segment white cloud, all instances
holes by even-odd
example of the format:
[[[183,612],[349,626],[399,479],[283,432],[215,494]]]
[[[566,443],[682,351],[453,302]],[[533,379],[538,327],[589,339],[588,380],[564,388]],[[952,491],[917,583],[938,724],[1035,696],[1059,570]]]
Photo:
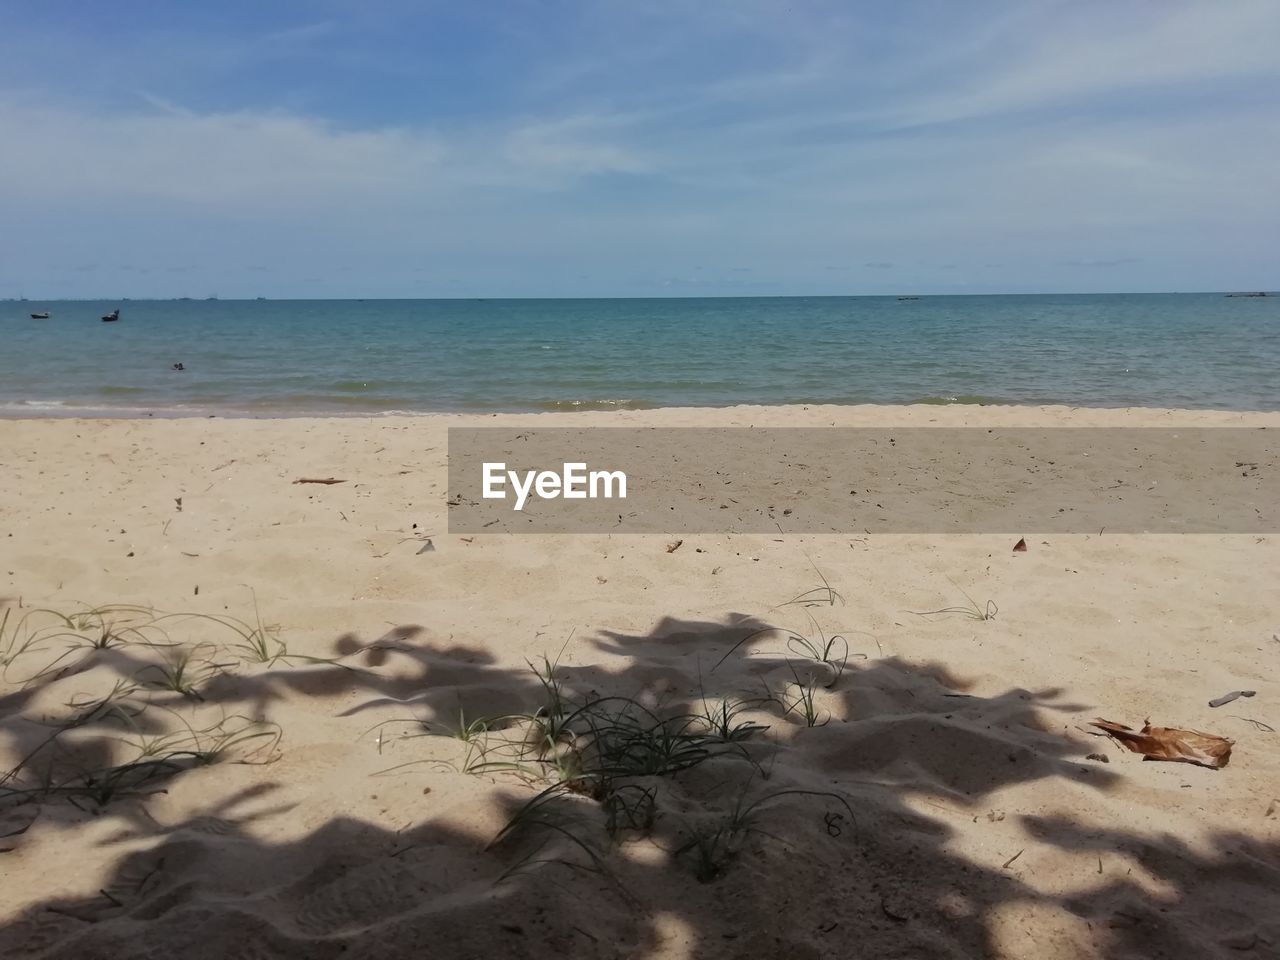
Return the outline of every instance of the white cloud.
[[[558,184],[561,177],[576,178],[610,173],[639,174],[653,171],[654,163],[639,150],[599,140],[600,128],[613,125],[611,120],[582,116],[575,116],[548,122],[533,122],[518,126],[506,135],[503,145],[503,156],[511,165],[503,179],[510,179],[513,172],[521,182],[530,183],[530,174],[540,174],[550,178],[550,182]]]
[[[388,192],[428,180],[442,163],[444,151],[435,138],[398,129],[343,131],[321,121],[279,113],[198,114],[170,109],[163,112],[106,115],[88,114],[65,107],[21,103],[0,99],[0,139],[21,147],[0,152],[0,193],[10,200],[74,202],[149,199],[198,205],[261,204],[277,207],[314,202],[325,197]]]
[[[365,130],[345,129],[318,119],[278,112],[197,113],[144,93],[150,112],[91,114],[70,107],[0,97],[0,140],[22,147],[0,152],[0,197],[11,202],[97,202],[131,204],[144,200],[226,208],[281,209],[324,203],[424,201],[482,188],[561,189],[583,178],[610,173],[643,173],[653,166],[639,150],[600,139],[607,122],[585,117],[515,123],[508,127],[455,131],[448,135],[396,126]]]

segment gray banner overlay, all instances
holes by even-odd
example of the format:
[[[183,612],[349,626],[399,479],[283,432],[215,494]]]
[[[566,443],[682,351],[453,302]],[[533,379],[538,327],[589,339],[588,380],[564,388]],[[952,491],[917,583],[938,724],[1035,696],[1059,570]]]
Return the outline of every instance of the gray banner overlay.
[[[1257,428],[1056,428],[449,428],[449,532],[454,533],[658,533],[662,534],[897,533],[1263,533],[1280,531],[1280,431]]]

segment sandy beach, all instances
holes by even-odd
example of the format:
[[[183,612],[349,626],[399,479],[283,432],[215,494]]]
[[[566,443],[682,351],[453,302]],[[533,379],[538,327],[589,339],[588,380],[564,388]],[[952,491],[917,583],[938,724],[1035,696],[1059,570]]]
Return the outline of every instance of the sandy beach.
[[[6,957],[696,957],[1280,957],[1280,633],[1280,535],[1027,534],[1025,553],[1007,535],[693,536],[634,535],[457,536],[447,533],[447,426],[1280,426],[1280,414],[1050,407],[808,407],[313,419],[0,420],[1,727],[0,954]],[[1236,741],[1225,769],[1145,761],[1088,725],[1096,718],[1207,731]],[[631,732],[607,778],[584,779],[581,752],[599,747],[602,716]],[[545,750],[538,739],[564,718],[565,731]],[[1216,709],[1208,701],[1236,690],[1255,691]]]

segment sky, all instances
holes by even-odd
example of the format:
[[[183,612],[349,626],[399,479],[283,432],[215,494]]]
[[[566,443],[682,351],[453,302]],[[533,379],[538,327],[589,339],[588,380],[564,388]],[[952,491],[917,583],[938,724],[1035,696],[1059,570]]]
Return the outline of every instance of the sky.
[[[1243,290],[1280,287],[1280,6],[1276,0],[897,0],[580,0],[223,0],[201,3],[0,0],[0,297],[319,297],[679,296]]]

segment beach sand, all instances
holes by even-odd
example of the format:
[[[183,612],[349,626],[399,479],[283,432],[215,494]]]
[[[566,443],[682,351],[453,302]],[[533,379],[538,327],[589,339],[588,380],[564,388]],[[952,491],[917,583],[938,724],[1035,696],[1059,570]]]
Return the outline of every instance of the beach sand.
[[[773,408],[369,419],[0,421],[0,600],[9,616],[1,644],[0,767],[29,802],[0,805],[0,957],[702,957],[1280,957],[1280,663],[1280,536],[1033,534],[1022,554],[1002,535],[689,536],[671,553],[672,536],[450,536],[446,530],[447,425],[1280,426],[1280,415],[1146,410],[921,406]],[[736,719],[769,727],[735,743],[642,744],[680,772],[621,778],[595,796],[553,795],[492,842],[556,767],[573,783],[573,750],[561,743],[545,767],[502,743],[537,732],[529,721],[498,734],[453,735],[481,718],[534,713],[548,696],[534,669],[547,657],[566,701],[622,696],[665,716],[769,692],[795,709],[759,702]],[[1237,741],[1226,769],[1145,761],[1087,727],[1094,718],[1205,730]],[[118,626],[103,650],[94,617],[68,627],[33,609],[82,610],[111,603],[266,624],[273,663],[258,663],[232,624],[119,609],[99,619]],[[798,644],[766,626],[848,641],[844,673],[798,658]],[[145,683],[71,729],[120,680]],[[1257,693],[1213,710],[1208,700],[1242,688]],[[800,691],[811,693],[816,725],[807,726]],[[300,477],[345,479],[336,485],[295,485]]]

